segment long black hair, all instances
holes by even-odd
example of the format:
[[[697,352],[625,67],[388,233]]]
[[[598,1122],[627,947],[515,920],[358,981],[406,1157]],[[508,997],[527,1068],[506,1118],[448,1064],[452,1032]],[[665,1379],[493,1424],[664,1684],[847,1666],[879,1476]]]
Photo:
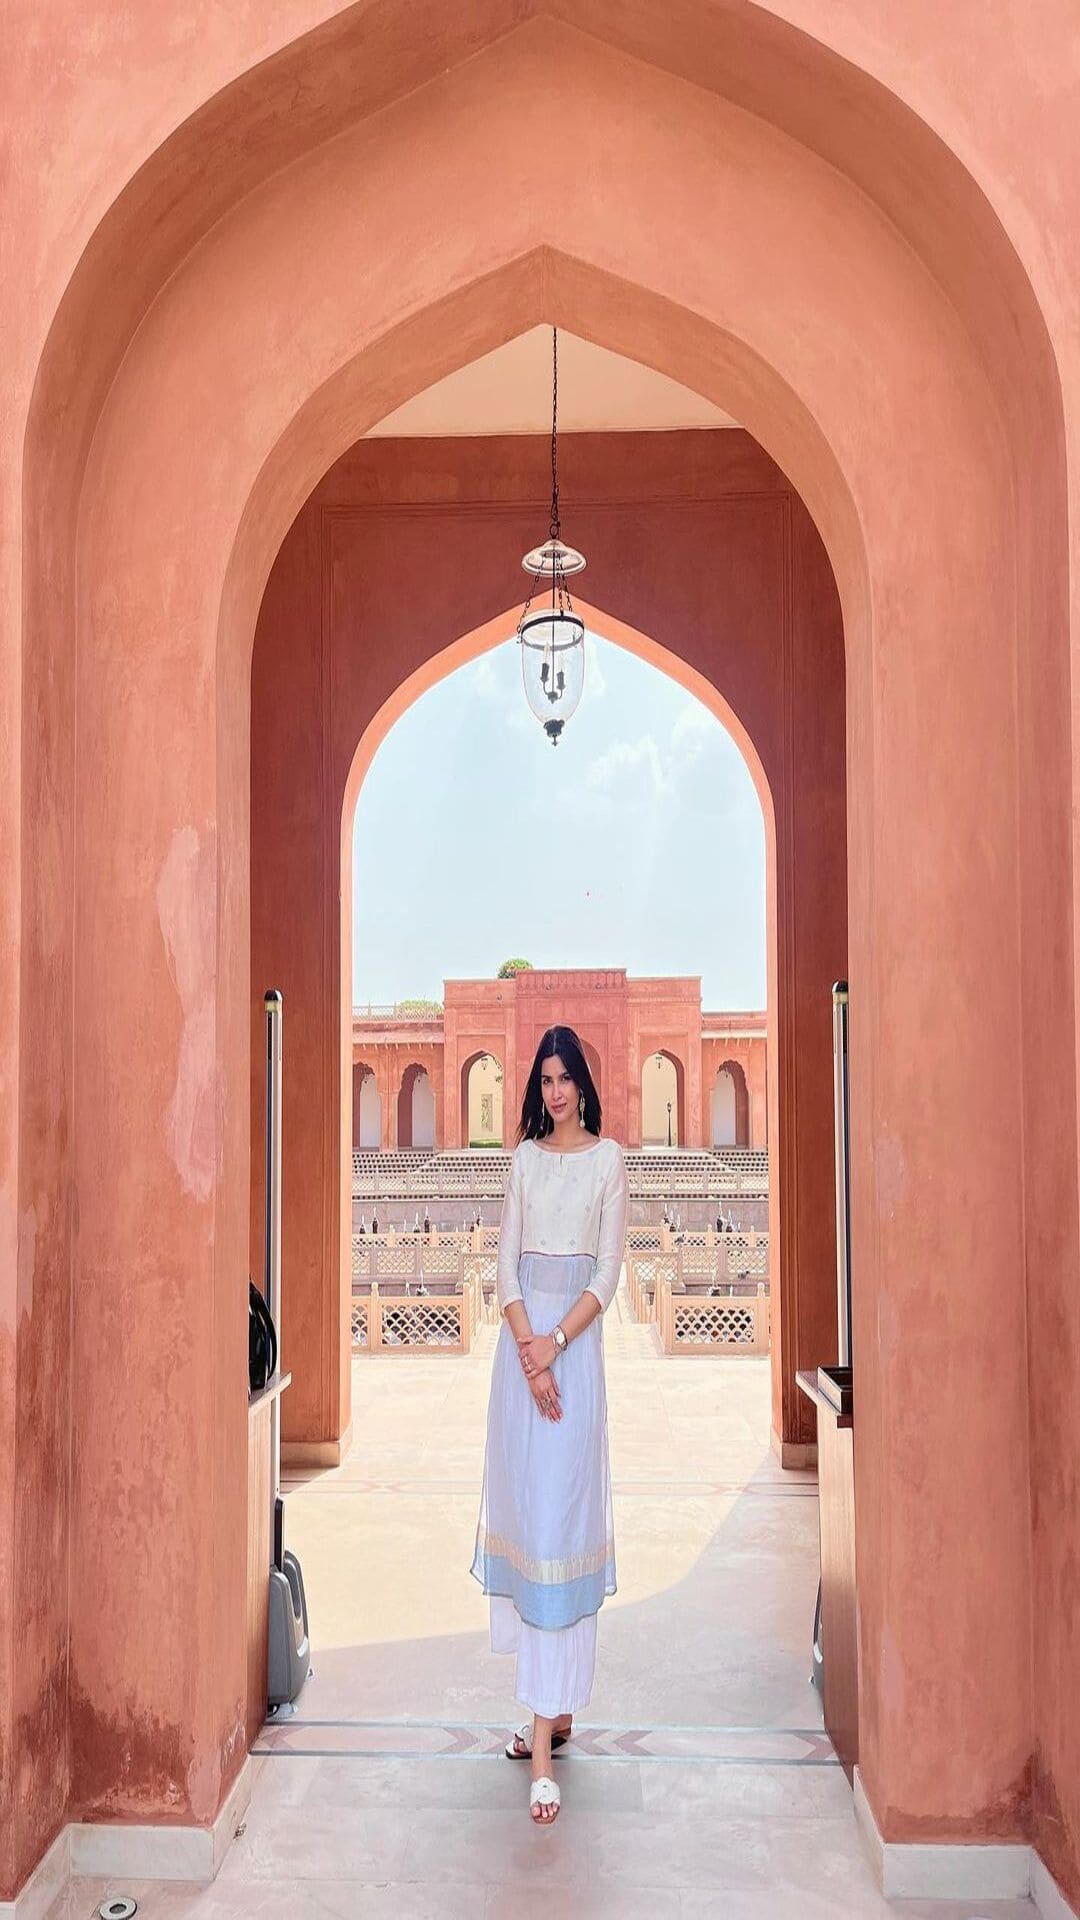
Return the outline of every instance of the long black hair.
[[[581,1043],[575,1031],[567,1026],[551,1026],[541,1037],[523,1096],[520,1122],[517,1133],[518,1140],[542,1138],[553,1130],[554,1124],[544,1102],[542,1092],[542,1062],[557,1054],[577,1087],[579,1096],[584,1095],[584,1128],[599,1136],[601,1129],[601,1102]]]

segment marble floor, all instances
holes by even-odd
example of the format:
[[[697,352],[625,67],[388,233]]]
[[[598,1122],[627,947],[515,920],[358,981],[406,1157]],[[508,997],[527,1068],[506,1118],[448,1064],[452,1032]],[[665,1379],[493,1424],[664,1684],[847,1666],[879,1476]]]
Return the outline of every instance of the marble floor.
[[[57,1915],[92,1915],[106,1895],[125,1891],[160,1920],[385,1920],[528,1920],[540,1915],[592,1920],[864,1920],[896,1913],[942,1920],[1018,1920],[1035,1912],[1028,1903],[886,1903],[878,1893],[856,1831],[849,1787],[822,1730],[816,1694],[808,1682],[808,1646],[816,1583],[817,1517],[813,1475],[780,1473],[768,1448],[768,1360],[667,1359],[630,1316],[622,1287],[604,1322],[619,1588],[601,1609],[596,1687],[571,1746],[555,1758],[564,1806],[552,1829],[535,1829],[528,1815],[529,1765],[502,1757],[509,1730],[527,1716],[513,1701],[513,1660],[489,1652],[486,1599],[469,1572],[477,1514],[489,1375],[497,1329],[485,1327],[471,1356],[385,1356],[355,1361],[353,1445],[342,1467],[287,1479],[286,1539],[303,1564],[313,1639],[313,1671],[291,1715],[268,1724],[255,1749],[252,1804],[212,1886],[75,1880]]]

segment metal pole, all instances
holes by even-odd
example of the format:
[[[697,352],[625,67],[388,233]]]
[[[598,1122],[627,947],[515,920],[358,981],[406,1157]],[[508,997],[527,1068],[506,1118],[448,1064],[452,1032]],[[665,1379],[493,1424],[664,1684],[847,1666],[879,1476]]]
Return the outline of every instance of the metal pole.
[[[282,1053],[283,1002],[280,990],[269,990],[264,997],[266,1028],[265,1196],[265,1240],[264,1289],[266,1301],[278,1335],[277,1371],[282,1372],[280,1294],[281,1277]],[[275,1396],[271,1408],[271,1540],[280,1484],[280,1398]]]
[[[832,988],[834,1095],[838,1349],[839,1364],[843,1367],[851,1366],[850,1184],[848,1040],[849,996],[847,981],[838,981]]]

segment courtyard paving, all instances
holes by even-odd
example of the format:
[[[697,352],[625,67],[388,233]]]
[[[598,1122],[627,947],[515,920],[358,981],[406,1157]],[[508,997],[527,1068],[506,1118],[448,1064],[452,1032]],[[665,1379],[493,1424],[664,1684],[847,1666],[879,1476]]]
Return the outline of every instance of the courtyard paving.
[[[319,1920],[487,1920],[564,1915],[583,1920],[866,1920],[889,1914],[1016,1920],[1035,1911],[1025,1903],[886,1903],[878,1893],[855,1827],[850,1790],[822,1729],[817,1697],[806,1676],[818,1554],[814,1476],[779,1472],[770,1450],[768,1360],[663,1357],[649,1329],[632,1322],[622,1286],[604,1320],[619,1589],[601,1609],[595,1693],[556,1764],[564,1805],[553,1828],[536,1830],[528,1817],[529,1764],[503,1758],[503,1741],[526,1714],[513,1701],[513,1660],[489,1651],[486,1598],[469,1572],[479,1499],[489,1378],[497,1328],[484,1328],[469,1357],[384,1355],[355,1361],[352,1450],[340,1469],[289,1477],[285,1534],[302,1561],[313,1636],[313,1670],[292,1716],[267,1726],[257,1745],[252,1805],[212,1887],[125,1884],[144,1912],[172,1920]],[[68,1889],[66,1912],[90,1915],[113,1885],[83,1879]]]

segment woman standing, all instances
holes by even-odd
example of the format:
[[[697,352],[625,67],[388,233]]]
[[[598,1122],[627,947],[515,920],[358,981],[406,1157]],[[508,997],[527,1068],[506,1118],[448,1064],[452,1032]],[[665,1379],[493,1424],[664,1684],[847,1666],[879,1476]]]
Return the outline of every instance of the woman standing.
[[[531,1814],[536,1822],[551,1823],[560,1808],[559,1788],[550,1774],[552,1751],[569,1739],[572,1713],[589,1703],[595,1666],[597,1614],[605,1596],[617,1591],[601,1317],[615,1293],[622,1264],[627,1210],[627,1174],[622,1149],[600,1135],[601,1104],[578,1037],[569,1027],[555,1026],[543,1034],[529,1076],[500,1219],[496,1290],[503,1318],[492,1371],[482,1492],[472,1571],[490,1597],[491,1650],[517,1654],[515,1697],[534,1714],[505,1750],[510,1757],[532,1757]]]

